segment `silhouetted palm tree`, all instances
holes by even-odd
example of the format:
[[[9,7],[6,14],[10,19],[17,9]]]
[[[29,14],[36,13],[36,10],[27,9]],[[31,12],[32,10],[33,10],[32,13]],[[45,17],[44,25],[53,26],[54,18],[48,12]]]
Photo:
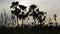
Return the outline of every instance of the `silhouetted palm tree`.
[[[44,20],[45,22],[46,16],[44,16],[45,14],[45,12],[38,11],[38,18],[37,16],[38,23],[39,21],[41,25]]]
[[[49,26],[52,26],[53,23],[51,18],[49,16]]]
[[[37,11],[38,16],[37,19],[39,24],[39,21],[41,25],[44,20],[45,22],[46,16],[44,15],[48,13],[41,11],[39,11],[39,7],[36,11]],[[43,22],[43,24],[44,24],[44,23]]]
[[[1,11],[1,27],[3,23],[3,13]]]
[[[27,16],[28,18],[28,14],[25,14],[26,9],[27,7],[23,5],[19,5],[19,8],[22,10],[20,14],[19,13],[19,17],[22,21],[22,28],[23,26],[23,21]]]
[[[19,8],[17,8],[19,3],[20,2],[15,1],[17,2],[12,2],[12,6],[9,8],[12,8],[16,10],[11,10],[11,13],[17,16],[18,17],[18,13],[21,12]],[[18,23],[18,18],[17,19],[17,25]]]
[[[35,10],[35,9],[37,6],[33,4],[33,6],[32,4],[29,8],[29,12],[27,13],[31,13],[29,15],[33,17],[34,23],[35,26],[37,15],[37,14]]]
[[[54,15],[54,19],[56,22],[56,19],[57,15],[55,13]]]
[[[4,11],[5,23],[4,23],[6,27],[7,21],[7,15],[5,9],[4,10]]]
[[[46,21],[45,18],[46,20],[46,16],[44,16],[43,21],[43,25],[42,23],[43,27]]]
[[[17,19],[18,17],[21,21],[22,19],[22,27],[23,25],[23,20],[29,15],[24,13],[25,12],[27,7],[23,5],[18,5],[18,2],[12,2],[12,4],[11,8],[16,9],[11,11],[12,13],[13,14],[17,16]],[[17,8],[18,7],[20,8]],[[18,22],[18,19],[17,20]]]
[[[55,15],[54,13],[54,18],[56,26],[57,28],[57,24],[58,24],[56,19],[57,17],[56,13]]]
[[[30,16],[32,16],[34,21],[34,25],[36,23],[36,18],[40,22],[40,24],[45,20],[46,16],[44,16],[44,14],[47,14],[43,12],[40,12],[38,7],[38,9],[36,9],[37,7],[36,5],[33,4],[33,5],[31,5],[28,12],[30,14]],[[44,18],[42,19],[42,16],[44,16]],[[36,10],[35,9],[36,9]]]
[[[11,17],[13,25],[14,25],[15,16],[12,14],[11,13]]]

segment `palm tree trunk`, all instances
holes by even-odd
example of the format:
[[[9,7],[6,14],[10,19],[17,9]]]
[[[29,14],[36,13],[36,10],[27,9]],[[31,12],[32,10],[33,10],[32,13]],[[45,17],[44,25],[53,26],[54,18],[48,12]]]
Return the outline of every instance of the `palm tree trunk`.
[[[57,26],[57,21],[55,20],[56,28]]]
[[[34,18],[34,25],[36,25],[36,20]]]
[[[17,24],[19,27],[18,22],[18,17],[17,20]]]
[[[5,25],[6,27],[7,20],[5,18]]]
[[[22,28],[23,26],[23,18],[22,20]]]

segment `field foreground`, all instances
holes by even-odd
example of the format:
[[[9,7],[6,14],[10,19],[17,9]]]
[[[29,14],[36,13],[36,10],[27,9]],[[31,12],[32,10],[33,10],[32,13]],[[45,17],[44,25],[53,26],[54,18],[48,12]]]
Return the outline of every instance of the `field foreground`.
[[[60,27],[56,27],[50,26],[51,27],[43,26],[45,27],[38,26],[30,27],[32,28],[27,27],[21,28],[23,27],[15,27],[17,28],[10,27],[10,28],[3,26],[4,27],[0,27],[0,34],[60,34]]]

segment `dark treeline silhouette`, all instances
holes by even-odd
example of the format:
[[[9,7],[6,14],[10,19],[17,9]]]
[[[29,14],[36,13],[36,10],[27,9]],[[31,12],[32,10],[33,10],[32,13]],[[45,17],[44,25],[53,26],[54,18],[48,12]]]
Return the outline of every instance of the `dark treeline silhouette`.
[[[57,17],[57,15],[55,14],[53,15],[55,23],[55,25],[54,27],[53,25],[54,23],[51,21],[53,21],[49,16],[49,19],[48,24],[44,24],[46,23],[46,18],[47,16],[46,15],[47,13],[39,10],[39,8],[37,8],[37,5],[33,4],[29,6],[28,10],[28,12],[26,8],[28,7],[26,6],[18,4],[20,3],[16,1],[17,2],[12,2],[12,5],[9,7],[14,10],[11,10],[11,16],[9,15],[8,17],[8,13],[7,15],[5,9],[4,12],[4,16],[2,12],[1,13],[1,22],[0,20],[1,25],[0,29],[0,33],[6,33],[10,34],[8,33],[13,34],[59,34],[60,32],[60,26],[58,26]],[[30,26],[29,23],[27,26],[26,24],[25,26],[24,21],[29,15],[31,17],[32,15],[34,23],[33,21]],[[18,21],[22,21],[21,27]],[[8,25],[8,20],[10,23]],[[16,26],[15,25],[16,23],[18,25]],[[12,27],[14,24],[15,27]],[[39,25],[36,24],[37,22],[38,24]],[[28,20],[30,19],[29,17]],[[12,22],[12,26],[11,24]],[[18,9],[18,7],[19,7],[19,8]],[[27,11],[27,12],[26,13],[26,11]],[[4,19],[5,19],[5,20],[4,21]],[[28,24],[28,21],[27,22]],[[5,24],[5,25],[4,26],[4,24]],[[11,27],[10,27],[10,26],[11,26]]]

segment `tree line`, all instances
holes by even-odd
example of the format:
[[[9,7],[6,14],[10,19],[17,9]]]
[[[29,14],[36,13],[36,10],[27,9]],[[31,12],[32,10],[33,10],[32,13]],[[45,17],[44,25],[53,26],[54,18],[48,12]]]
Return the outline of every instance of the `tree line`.
[[[27,16],[32,16],[34,21],[34,22],[31,24],[35,26],[36,25],[36,21],[39,21],[37,23],[40,25],[43,25],[43,27],[46,21],[46,17],[48,17],[46,15],[47,13],[39,10],[39,8],[37,8],[37,5],[33,4],[29,6],[28,11],[27,10],[27,6],[21,5],[20,6],[19,2],[15,1],[17,2],[12,2],[10,8],[14,10],[11,10],[11,16],[8,17],[8,13],[7,15],[4,9],[4,15],[5,21],[3,19],[3,13],[1,13],[1,19],[2,19],[1,23],[3,23],[3,21],[6,26],[7,20],[8,18],[10,22],[11,20],[13,24],[16,23],[17,23],[18,27],[19,25],[18,18],[20,20],[22,20],[22,24],[21,24],[23,28],[24,24],[23,25],[25,18],[29,17]],[[57,18],[56,20],[57,16],[58,15],[54,14],[54,18],[56,26],[57,26],[58,22],[57,24]],[[53,24],[52,20],[49,16],[49,21],[50,19],[49,24],[51,27]],[[17,19],[15,18],[16,16],[17,18]],[[27,12],[26,13],[26,11],[27,11]],[[10,18],[9,19],[9,17],[10,17]],[[28,18],[28,20],[29,20],[29,19]],[[27,23],[28,23],[28,22],[27,21]],[[40,23],[41,24],[39,24],[39,23]]]

